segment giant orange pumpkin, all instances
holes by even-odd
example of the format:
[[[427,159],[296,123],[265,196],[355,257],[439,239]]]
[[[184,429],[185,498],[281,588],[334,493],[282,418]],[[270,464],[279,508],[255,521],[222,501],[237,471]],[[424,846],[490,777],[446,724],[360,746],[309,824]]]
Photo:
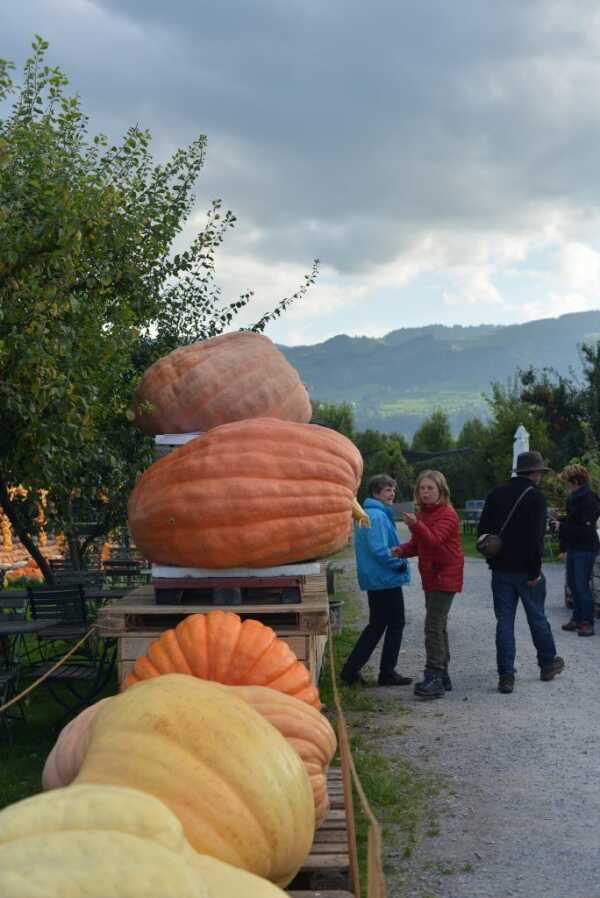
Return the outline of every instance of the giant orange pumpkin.
[[[135,422],[147,434],[201,432],[228,422],[259,417],[271,417],[306,423],[311,419],[311,407],[307,392],[296,370],[266,336],[252,332],[240,331],[219,336],[179,348],[159,360],[146,371],[138,385],[134,401]]]
[[[344,546],[351,528],[353,501],[362,471],[362,458],[356,447],[344,436],[326,427],[261,418],[222,425],[188,442],[153,464],[141,475],[129,499],[129,524],[136,544],[146,558],[156,563],[217,569],[240,567],[260,568],[320,557],[336,552]]]
[[[271,628],[254,619],[241,620],[235,613],[216,610],[203,614],[188,615],[175,628],[164,631],[159,638],[151,642],[145,655],[138,657],[132,670],[125,681],[125,688],[141,680],[172,673],[182,673],[228,685],[239,686],[243,685],[264,686],[290,695],[320,709],[319,694],[305,665],[299,660],[286,642],[278,638]]]

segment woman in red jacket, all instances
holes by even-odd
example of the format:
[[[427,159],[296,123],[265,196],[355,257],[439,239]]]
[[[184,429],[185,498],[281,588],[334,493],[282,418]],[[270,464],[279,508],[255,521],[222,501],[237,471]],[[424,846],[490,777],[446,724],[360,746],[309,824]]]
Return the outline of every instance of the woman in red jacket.
[[[459,517],[450,503],[449,489],[444,475],[440,471],[426,470],[419,475],[415,486],[414,499],[418,510],[416,515],[407,513],[403,517],[411,532],[410,541],[392,549],[392,553],[400,557],[418,556],[418,564],[425,596],[426,611],[425,624],[425,639],[426,663],[423,680],[415,685],[414,694],[423,699],[441,698],[453,686],[447,671],[450,658],[447,630],[447,620],[454,595],[462,590],[463,580],[464,557],[461,546]]]

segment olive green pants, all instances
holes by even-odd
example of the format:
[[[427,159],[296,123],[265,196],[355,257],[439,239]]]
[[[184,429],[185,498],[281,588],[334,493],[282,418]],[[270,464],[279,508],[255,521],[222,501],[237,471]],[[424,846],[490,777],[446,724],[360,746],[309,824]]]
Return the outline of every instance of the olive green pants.
[[[447,619],[454,596],[454,593],[439,591],[425,592],[426,615],[424,629],[425,633],[426,669],[439,672],[447,672],[450,658],[447,628]]]

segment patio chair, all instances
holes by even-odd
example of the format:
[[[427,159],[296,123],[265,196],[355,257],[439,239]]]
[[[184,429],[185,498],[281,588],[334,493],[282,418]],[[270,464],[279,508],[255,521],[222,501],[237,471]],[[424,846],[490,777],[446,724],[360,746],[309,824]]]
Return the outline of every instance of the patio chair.
[[[107,579],[111,586],[125,586],[132,590],[135,586],[146,585],[149,581],[150,576],[147,563],[137,558],[131,557],[124,557],[120,558],[113,558],[105,560],[103,564],[103,569]]]
[[[35,679],[46,673],[86,634],[93,623],[81,584],[60,587],[28,587],[29,606],[33,620],[48,622],[48,627],[36,635],[41,659],[26,669],[27,676]],[[95,700],[111,676],[115,659],[115,641],[98,637],[97,633],[92,633],[81,647],[43,681],[54,700],[66,711],[67,719]]]
[[[17,635],[16,639],[0,638],[0,706],[4,705],[17,694],[18,689],[20,652],[22,644],[22,638]],[[24,620],[27,600],[24,596],[0,596],[0,621],[15,621]],[[5,729],[9,743],[13,740],[9,721],[16,720],[25,721],[25,716],[23,703],[18,703],[0,714],[0,723]]]

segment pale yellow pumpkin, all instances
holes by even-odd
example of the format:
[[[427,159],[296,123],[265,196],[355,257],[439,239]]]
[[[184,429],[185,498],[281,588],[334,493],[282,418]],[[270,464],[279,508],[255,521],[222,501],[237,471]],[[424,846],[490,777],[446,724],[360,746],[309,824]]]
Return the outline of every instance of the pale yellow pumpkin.
[[[254,708],[279,731],[300,755],[310,779],[315,805],[315,821],[318,828],[329,812],[329,802],[327,790],[327,771],[336,749],[335,733],[326,717],[314,708],[296,698],[269,688],[257,686],[227,687]],[[46,761],[42,777],[43,789],[48,790],[68,785],[78,774],[86,752],[90,734],[89,727],[93,718],[101,707],[112,699],[108,698],[88,707],[69,723],[61,732]]]
[[[271,724],[227,687],[181,674],[170,674],[143,681],[107,702],[92,720],[86,754],[75,783],[100,783],[127,786],[149,792],[166,803],[181,821],[188,840],[197,852],[215,857],[283,885],[289,883],[308,854],[314,837],[315,819],[313,795],[308,775],[299,754]]]
[[[285,894],[272,883],[209,857],[197,854],[187,842],[180,822],[163,802],[144,792],[116,786],[79,785],[41,794],[9,806],[0,812],[0,895],[4,898],[141,898],[282,898]]]
[[[315,820],[317,828],[324,820],[329,812],[329,801],[327,789],[327,770],[336,750],[337,744],[335,733],[326,717],[317,709],[294,697],[272,689],[258,686],[238,686],[229,688],[246,701],[275,727],[297,751],[305,765],[311,784],[315,806]]]

